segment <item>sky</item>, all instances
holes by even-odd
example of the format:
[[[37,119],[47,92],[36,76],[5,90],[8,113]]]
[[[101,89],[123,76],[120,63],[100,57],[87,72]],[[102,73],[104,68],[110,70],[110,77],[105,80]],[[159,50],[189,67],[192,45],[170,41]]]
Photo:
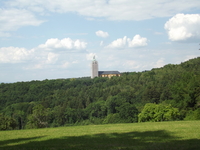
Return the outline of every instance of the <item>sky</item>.
[[[100,0],[20,0],[0,0],[0,82],[6,83],[37,80],[86,77],[91,76],[91,64],[94,55],[98,62],[100,71],[138,72],[162,67],[168,64],[179,64],[193,58],[199,57],[200,53],[200,0]]]

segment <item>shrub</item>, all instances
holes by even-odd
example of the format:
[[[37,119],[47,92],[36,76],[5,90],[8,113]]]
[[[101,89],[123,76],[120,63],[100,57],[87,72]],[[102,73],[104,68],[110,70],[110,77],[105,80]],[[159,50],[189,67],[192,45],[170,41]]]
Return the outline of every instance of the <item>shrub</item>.
[[[178,109],[173,107],[169,104],[170,105],[163,104],[147,103],[144,107],[142,111],[138,116],[138,121],[141,122],[151,121],[154,122],[165,121],[178,120],[180,115]]]

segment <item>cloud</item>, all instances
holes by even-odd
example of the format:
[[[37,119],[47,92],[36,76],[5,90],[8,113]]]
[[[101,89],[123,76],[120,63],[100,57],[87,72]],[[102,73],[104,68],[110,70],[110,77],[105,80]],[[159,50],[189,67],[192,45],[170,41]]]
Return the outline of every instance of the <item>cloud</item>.
[[[162,35],[164,33],[160,32],[154,32],[155,35]]]
[[[70,61],[64,61],[61,63],[61,67],[59,68],[68,68],[68,70],[71,66],[71,69],[74,65],[78,64],[79,66],[80,64],[78,60],[74,60],[77,58],[74,59]]]
[[[110,44],[106,47],[108,48],[128,48],[139,47],[146,46],[147,44],[147,38],[142,37],[139,35],[135,35],[132,40],[129,38],[128,39],[125,35],[123,38],[120,38],[114,41]]]
[[[64,68],[65,68],[69,67],[70,63],[68,62],[64,62],[61,67]]]
[[[104,45],[104,41],[101,41],[99,45],[102,46]]]
[[[144,38],[139,35],[135,35],[132,40],[128,39],[129,48],[130,47],[137,47],[146,46],[147,44],[147,38]]]
[[[1,48],[0,49],[0,63],[19,63],[23,62],[32,58],[34,51],[35,50],[28,50],[24,48],[12,47],[3,47]]]
[[[199,30],[200,24],[200,15],[198,14],[177,14],[168,21],[166,22],[164,27],[167,31],[169,38],[172,41],[193,41],[199,39],[200,39],[200,28]]]
[[[159,68],[164,66],[165,64],[164,60],[166,59],[163,58],[161,58],[155,63],[154,67]]]
[[[45,43],[46,44],[42,44],[38,46],[39,48],[47,50],[60,49],[75,50],[77,50],[86,49],[87,43],[79,40],[80,39],[74,40],[73,40],[69,38],[65,38],[61,40],[60,40],[56,38],[50,38],[52,39],[48,39]]]
[[[187,55],[185,59],[183,60],[186,61],[187,61],[191,59],[196,58],[199,56],[197,55]]]
[[[49,54],[48,52],[46,63],[49,64],[55,64],[58,59],[58,54],[57,54],[50,52]]]
[[[50,0],[41,0],[43,1],[35,0],[11,0],[6,2],[7,6],[12,7],[17,7],[21,9],[26,9],[37,12],[41,12],[45,13],[46,12],[61,13],[76,12],[81,15],[85,16],[87,18],[93,18],[93,19],[97,17],[101,18],[105,18],[109,20],[142,20],[160,17],[167,17],[175,15],[177,13],[190,10],[199,9],[200,7],[200,1],[198,0],[189,1],[183,0],[148,0],[150,1],[142,0],[138,1],[128,0],[124,1],[124,0],[81,0],[58,0],[54,1]]]
[[[137,64],[139,63],[134,60],[125,60],[123,64],[123,66],[125,69],[132,70],[138,69],[140,66],[141,65]]]
[[[51,52],[39,51],[36,49],[34,49],[28,50],[24,48],[14,47],[4,47],[0,48],[0,63],[10,63],[14,64],[21,63],[25,65],[31,65],[28,67],[22,67],[25,69],[40,69],[42,68],[46,65],[51,64],[55,64],[58,59],[58,56],[60,55]]]
[[[45,21],[41,20],[39,20],[30,12],[26,10],[22,9],[0,9],[0,36],[5,37],[6,37],[10,36],[9,32],[12,31],[14,31],[20,28],[20,27],[27,26],[38,26]]]
[[[114,41],[106,47],[110,48],[125,48],[123,47],[127,46],[127,38],[125,35],[124,38],[120,38]]]
[[[33,48],[29,50],[25,48],[13,47],[1,47],[0,50],[0,63],[25,63],[23,62],[30,63],[34,63],[38,64],[33,66],[37,66],[32,68],[40,68],[45,65],[51,64],[55,64],[60,56],[66,53],[64,52],[66,51],[61,51],[51,52],[56,49],[79,50],[81,50],[86,48],[87,43],[83,42],[79,40],[71,40],[70,38],[66,38],[61,40],[57,39],[48,39],[45,44],[42,44],[35,48]],[[48,50],[53,50],[51,51],[49,52]],[[78,52],[80,51],[76,51],[74,52]],[[76,63],[75,61],[72,63]]]
[[[110,35],[106,32],[100,30],[96,32],[96,34],[97,36],[105,38],[109,36]]]

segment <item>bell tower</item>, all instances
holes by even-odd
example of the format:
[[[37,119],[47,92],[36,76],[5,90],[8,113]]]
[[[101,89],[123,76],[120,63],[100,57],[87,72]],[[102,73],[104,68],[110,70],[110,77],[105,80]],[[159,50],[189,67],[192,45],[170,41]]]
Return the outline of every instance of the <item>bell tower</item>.
[[[92,69],[92,73],[91,78],[99,77],[98,76],[98,63],[95,58],[95,56],[93,56],[92,67],[91,65]]]

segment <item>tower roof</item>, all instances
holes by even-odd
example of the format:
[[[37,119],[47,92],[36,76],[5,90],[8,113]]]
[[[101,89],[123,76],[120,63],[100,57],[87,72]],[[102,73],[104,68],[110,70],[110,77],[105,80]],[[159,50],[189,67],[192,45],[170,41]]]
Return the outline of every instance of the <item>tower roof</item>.
[[[94,54],[93,59],[93,61],[96,61],[95,56]]]
[[[97,59],[96,61],[95,56],[93,56],[92,64],[93,62],[97,63]]]

